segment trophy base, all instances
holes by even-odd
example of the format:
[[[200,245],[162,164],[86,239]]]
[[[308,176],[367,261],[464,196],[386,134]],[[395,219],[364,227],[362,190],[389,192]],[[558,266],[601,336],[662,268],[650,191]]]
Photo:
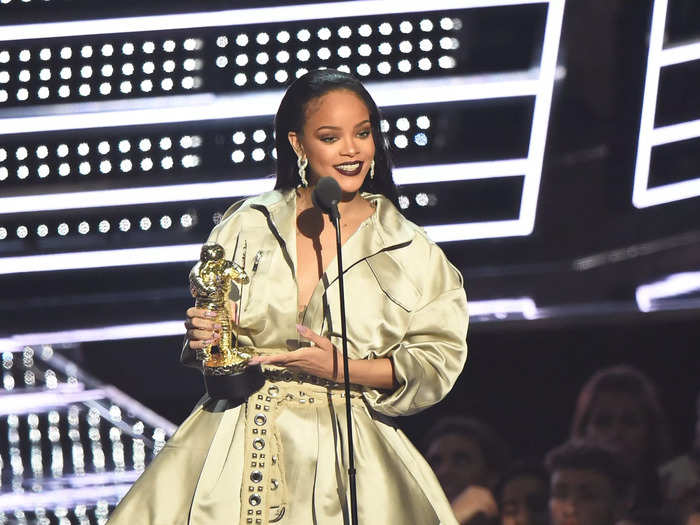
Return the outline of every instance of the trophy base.
[[[246,367],[241,372],[225,375],[204,375],[204,381],[207,394],[214,399],[227,399],[239,404],[243,403],[247,398],[262,387],[265,381],[260,364]]]

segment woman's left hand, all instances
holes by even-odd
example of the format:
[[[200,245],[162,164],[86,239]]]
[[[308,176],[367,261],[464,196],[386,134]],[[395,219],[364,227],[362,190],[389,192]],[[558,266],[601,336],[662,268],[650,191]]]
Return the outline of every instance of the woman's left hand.
[[[250,365],[261,364],[268,364],[288,368],[295,371],[312,375],[337,382],[343,382],[342,355],[329,339],[315,333],[308,328],[297,324],[297,329],[300,334],[312,342],[312,346],[306,347],[296,350],[279,354],[253,357],[249,362]]]

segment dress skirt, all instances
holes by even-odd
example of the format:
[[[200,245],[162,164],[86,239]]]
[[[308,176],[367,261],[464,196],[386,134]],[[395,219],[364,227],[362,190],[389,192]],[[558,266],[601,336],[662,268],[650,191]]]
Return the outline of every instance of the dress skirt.
[[[332,386],[286,378],[268,376],[265,385],[244,404],[233,408],[225,401],[203,399],[171,438],[116,508],[109,521],[109,525],[202,525],[225,524],[339,525],[350,524],[345,396],[341,385]],[[359,524],[444,525],[457,523],[441,488],[430,467],[402,432],[369,407],[360,389],[351,392]]]

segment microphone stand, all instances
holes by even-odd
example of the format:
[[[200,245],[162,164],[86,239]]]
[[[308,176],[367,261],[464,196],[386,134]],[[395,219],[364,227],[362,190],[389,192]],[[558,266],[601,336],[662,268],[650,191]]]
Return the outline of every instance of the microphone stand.
[[[347,343],[344,285],[341,243],[340,214],[337,206],[337,202],[333,202],[330,208],[330,216],[336,231],[336,235],[340,305],[341,327],[343,358],[344,384],[348,442],[349,467],[348,469],[350,488],[351,524],[358,525],[357,508],[356,479],[356,473],[354,461],[354,450],[349,373],[349,363]]]

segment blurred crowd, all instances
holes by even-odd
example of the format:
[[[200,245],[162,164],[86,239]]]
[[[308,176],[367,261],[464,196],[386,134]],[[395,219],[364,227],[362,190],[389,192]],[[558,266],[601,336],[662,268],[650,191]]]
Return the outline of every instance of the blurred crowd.
[[[694,442],[690,450],[674,459],[671,455],[671,440],[665,414],[653,382],[639,370],[629,366],[618,366],[600,370],[588,380],[579,393],[573,416],[568,440],[547,453],[544,458],[512,458],[508,444],[490,425],[475,419],[458,416],[440,419],[425,437],[424,451],[445,491],[460,524],[482,525],[700,525],[700,394],[696,403]]]

